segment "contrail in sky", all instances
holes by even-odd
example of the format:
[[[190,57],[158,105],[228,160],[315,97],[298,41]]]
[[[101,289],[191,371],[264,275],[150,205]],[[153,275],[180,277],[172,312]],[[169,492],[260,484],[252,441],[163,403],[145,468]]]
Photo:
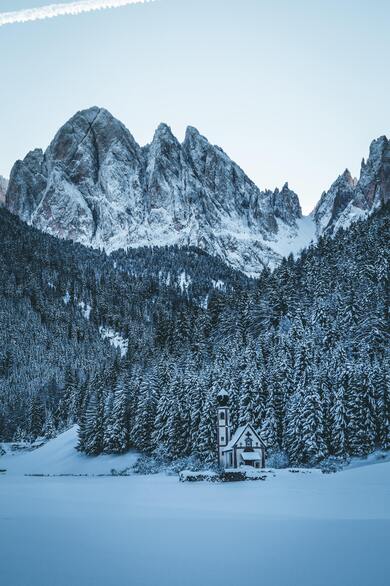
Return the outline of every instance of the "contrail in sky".
[[[8,12],[0,12],[0,26],[17,23],[22,23],[30,21],[40,20],[65,15],[77,15],[85,12],[89,12],[103,9],[116,8],[134,4],[141,4],[156,1],[154,0],[83,0],[67,3],[53,4],[39,7]]]

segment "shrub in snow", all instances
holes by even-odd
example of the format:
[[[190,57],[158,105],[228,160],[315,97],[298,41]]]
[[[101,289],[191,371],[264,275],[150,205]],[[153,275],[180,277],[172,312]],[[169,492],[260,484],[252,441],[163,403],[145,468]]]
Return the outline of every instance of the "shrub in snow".
[[[384,461],[388,461],[390,458],[390,450],[382,450],[378,451],[373,454],[373,458],[374,460],[379,462]]]
[[[225,471],[220,474],[220,480],[223,482],[230,482],[243,481],[247,479],[246,471],[242,471],[232,470],[230,471]]]
[[[165,457],[160,453],[159,453],[152,456],[142,455],[137,461],[133,468],[133,471],[138,474],[156,474],[162,472],[177,475],[183,470],[190,471],[201,471],[204,466],[200,460],[193,456],[177,459],[172,461]]]
[[[193,456],[188,456],[190,457],[181,458],[170,463],[169,467],[168,467],[170,471],[177,474],[184,470],[198,471],[201,470],[204,465],[199,459]],[[212,466],[210,470],[215,470]]]
[[[211,470],[209,471],[197,471],[199,472],[188,470],[184,470],[179,473],[179,478],[181,482],[196,482],[201,481],[216,482],[220,481],[220,476],[215,472]]]
[[[289,464],[288,456],[286,452],[281,450],[277,450],[270,452],[267,456],[267,466],[271,468],[278,469],[287,468]]]
[[[221,470],[217,471],[213,470],[202,470],[198,471],[184,470],[179,473],[179,479],[183,482],[196,482],[200,481],[217,482],[233,482],[251,480],[265,480],[267,476],[263,473],[251,468],[252,469],[238,470]]]
[[[321,471],[325,474],[334,473],[341,471],[349,462],[347,458],[334,456],[331,456],[321,462],[320,467]]]
[[[138,474],[146,475],[159,473],[164,467],[164,461],[157,457],[142,455],[137,461],[133,467],[133,471]]]
[[[113,476],[126,476],[130,475],[130,469],[128,468],[122,470],[118,470],[113,468],[113,469],[110,470],[110,475]]]

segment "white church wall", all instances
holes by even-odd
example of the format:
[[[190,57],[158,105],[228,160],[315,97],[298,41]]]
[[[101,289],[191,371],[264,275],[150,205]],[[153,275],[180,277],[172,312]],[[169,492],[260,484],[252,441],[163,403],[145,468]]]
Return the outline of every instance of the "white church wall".
[[[217,416],[218,418],[218,435],[219,457],[219,461],[223,466],[224,462],[224,457],[223,450],[227,445],[230,439],[230,418],[229,409],[226,407],[219,407]]]
[[[243,462],[241,456],[245,452],[245,448],[243,447],[241,448],[237,448],[236,452],[237,454],[237,463],[238,467],[243,464]],[[261,448],[256,448],[256,447],[252,450],[259,455],[260,461],[258,465],[260,468],[262,464],[263,449]]]

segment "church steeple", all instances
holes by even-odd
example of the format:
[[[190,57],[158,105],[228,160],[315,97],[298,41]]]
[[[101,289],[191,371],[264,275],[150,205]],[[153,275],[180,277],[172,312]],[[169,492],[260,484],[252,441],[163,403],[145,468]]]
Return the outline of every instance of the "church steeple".
[[[225,390],[221,390],[217,395],[218,403],[217,415],[218,419],[217,425],[218,441],[218,460],[220,466],[224,466],[224,457],[223,450],[227,445],[231,438],[230,410],[229,409],[229,395]]]

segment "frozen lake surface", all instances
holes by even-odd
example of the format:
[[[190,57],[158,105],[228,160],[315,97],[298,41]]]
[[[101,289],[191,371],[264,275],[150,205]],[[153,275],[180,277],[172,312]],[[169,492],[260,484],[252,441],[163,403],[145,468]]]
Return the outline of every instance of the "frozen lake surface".
[[[34,452],[0,458],[0,468],[8,468],[8,473],[0,477],[0,554],[1,584],[5,586],[234,586],[248,584],[274,586],[388,586],[390,571],[390,461],[352,468],[340,473],[325,476],[314,470],[307,474],[277,471],[264,481],[224,484],[180,483],[177,478],[163,475],[120,477],[25,477],[24,472],[60,473],[72,471],[80,473],[83,456],[74,453],[69,433]],[[106,456],[105,465],[100,458],[88,459],[88,473],[102,473],[112,462]],[[58,460],[52,459],[54,450],[59,450]]]

